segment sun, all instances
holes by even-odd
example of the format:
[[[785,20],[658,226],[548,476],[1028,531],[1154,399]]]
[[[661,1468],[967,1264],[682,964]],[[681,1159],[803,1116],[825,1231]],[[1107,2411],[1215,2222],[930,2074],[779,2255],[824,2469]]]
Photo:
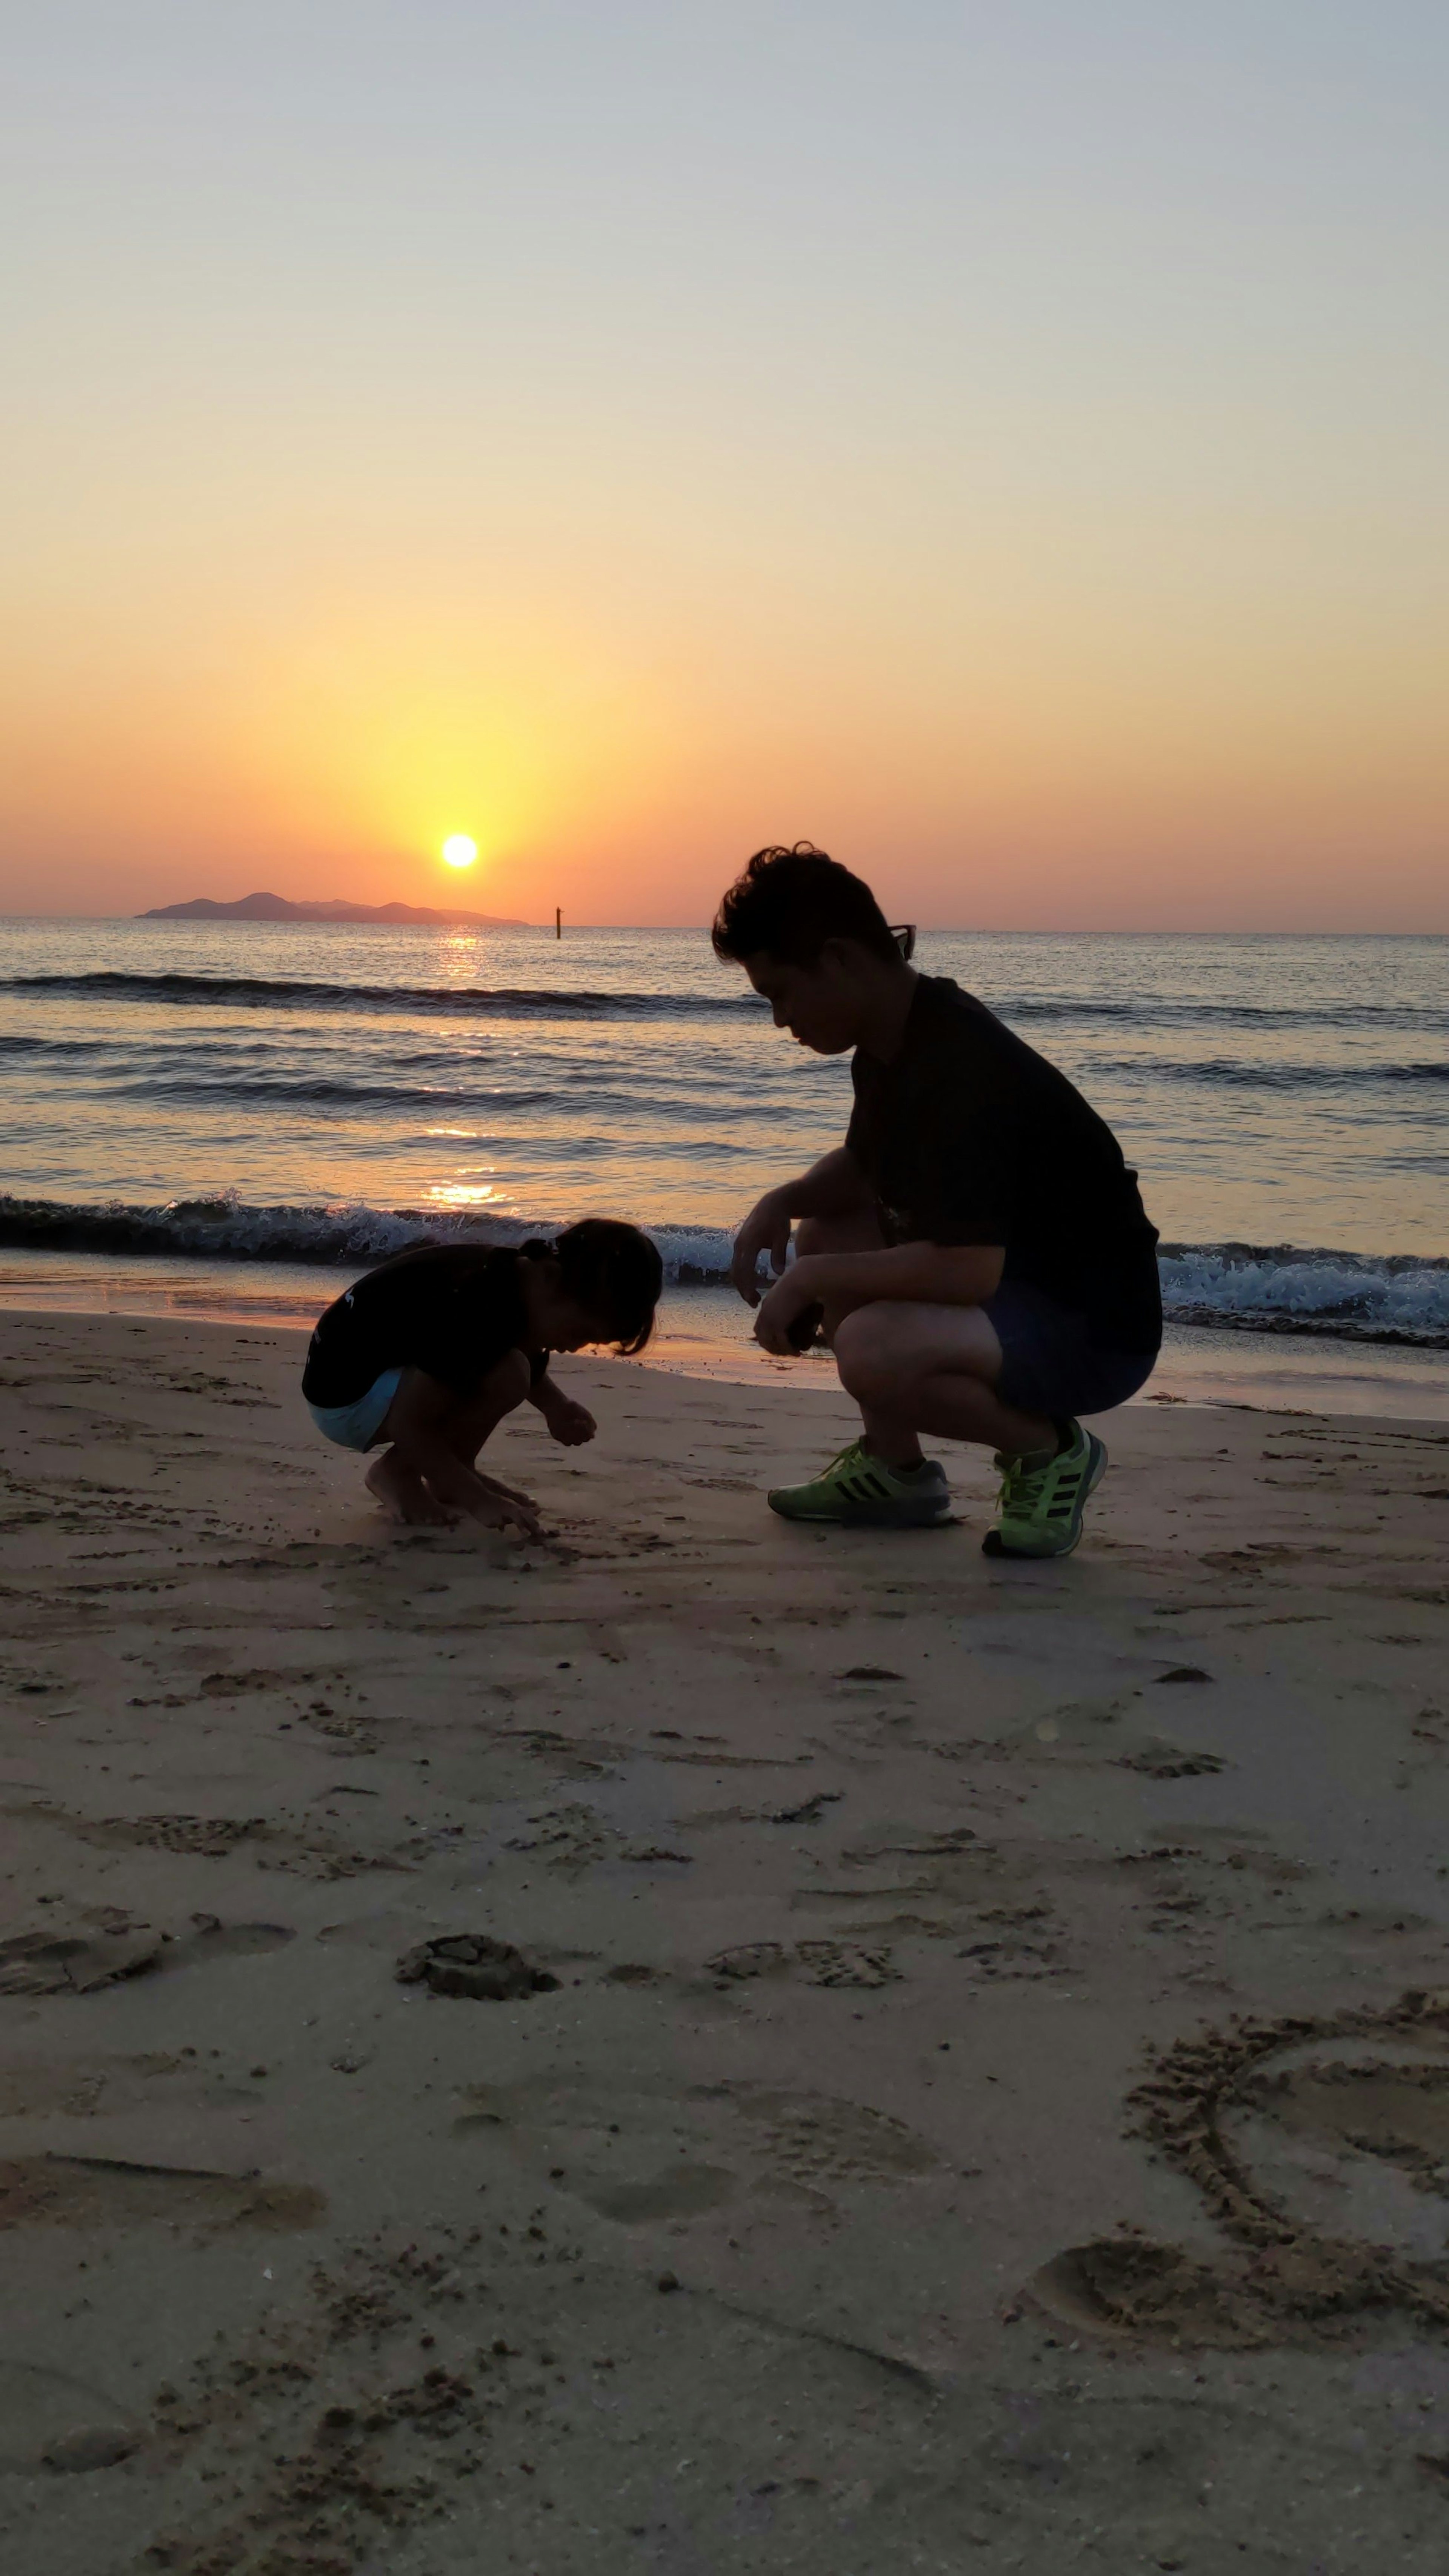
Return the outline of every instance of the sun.
[[[473,865],[478,855],[477,844],[470,836],[455,833],[442,844],[442,858],[449,866],[462,869]]]

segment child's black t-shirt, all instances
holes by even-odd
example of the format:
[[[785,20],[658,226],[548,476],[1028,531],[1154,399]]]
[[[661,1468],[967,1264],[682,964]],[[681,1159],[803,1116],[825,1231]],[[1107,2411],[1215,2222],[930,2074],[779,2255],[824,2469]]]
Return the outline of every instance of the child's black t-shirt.
[[[459,1245],[421,1247],[396,1255],[365,1275],[327,1309],[314,1329],[303,1373],[303,1398],[324,1409],[356,1402],[390,1368],[411,1365],[466,1398],[509,1350],[526,1347],[527,1324],[518,1253],[512,1249]],[[531,1352],[535,1381],[543,1374],[547,1355]]]
[[[1033,1284],[1060,1304],[1085,1315],[1099,1348],[1147,1354],[1161,1344],[1161,1307],[1155,1256],[1156,1232],[1145,1215],[1136,1182],[1110,1129],[1064,1076],[951,979],[921,977],[917,984],[901,1050],[888,1064],[858,1050],[853,1060],[854,1108],[846,1143],[877,1194],[889,1240],[1005,1247],[1005,1278]]]

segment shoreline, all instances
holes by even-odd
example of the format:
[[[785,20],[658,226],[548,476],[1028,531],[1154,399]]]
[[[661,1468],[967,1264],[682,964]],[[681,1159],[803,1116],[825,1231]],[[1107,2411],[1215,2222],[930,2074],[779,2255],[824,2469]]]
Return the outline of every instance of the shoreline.
[[[1449,1421],[1449,1351],[1351,1338],[1169,1323],[1158,1371],[1135,1403],[1241,1404]],[[0,1312],[152,1316],[307,1332],[325,1305],[358,1275],[357,1265],[334,1271],[298,1264],[224,1263],[78,1253],[52,1254],[0,1250]],[[746,1386],[789,1373],[802,1388],[837,1392],[827,1359],[781,1363],[758,1351],[749,1336],[748,1311],[727,1287],[669,1286],[660,1305],[660,1331],[641,1364],[652,1368]]]
[[[300,1406],[295,1332],[158,1318],[0,1314],[3,1651],[0,2176],[10,2280],[0,2362],[0,2534],[12,2576],[83,2576],[144,2561],[198,2576],[289,2567],[468,2576],[484,2561],[555,2576],[685,2562],[729,2575],[898,2576],[925,2562],[996,2576],[1095,2564],[1105,2528],[1115,2576],[1162,2566],[1440,2570],[1449,2418],[1447,1935],[1448,1433],[1429,1423],[1147,1406],[1123,1410],[1079,1554],[1044,1568],[983,1558],[990,1461],[952,1453],[960,1522],[933,1533],[805,1532],[771,1520],[761,1487],[806,1468],[849,1413],[831,1390],[693,1379],[628,1362],[561,1363],[601,1416],[599,1443],[566,1453],[515,1419],[490,1454],[546,1504],[549,1543],[388,1526]],[[465,1971],[430,1942],[511,1943],[519,1962]]]

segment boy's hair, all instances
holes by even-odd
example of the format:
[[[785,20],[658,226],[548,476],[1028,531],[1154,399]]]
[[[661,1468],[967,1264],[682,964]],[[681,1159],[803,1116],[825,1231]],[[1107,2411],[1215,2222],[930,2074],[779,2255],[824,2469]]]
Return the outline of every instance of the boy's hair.
[[[903,952],[869,886],[807,841],[790,847],[776,846],[757,851],[721,901],[711,937],[718,957],[740,963],[761,952],[791,965],[813,967],[829,939],[851,939],[879,958],[898,962]]]
[[[602,1329],[599,1338],[613,1343],[624,1356],[640,1352],[650,1339],[664,1276],[661,1256],[653,1241],[632,1223],[588,1218],[568,1228],[552,1242],[530,1241],[521,1248],[531,1258],[555,1257],[560,1265],[562,1290]]]

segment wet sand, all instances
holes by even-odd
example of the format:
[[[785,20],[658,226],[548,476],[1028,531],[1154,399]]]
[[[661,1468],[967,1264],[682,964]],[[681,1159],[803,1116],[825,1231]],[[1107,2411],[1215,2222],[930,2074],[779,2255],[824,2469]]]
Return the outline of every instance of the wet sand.
[[[1449,1569],[1449,1433],[1438,1424],[1143,1404],[1105,1427],[1115,1461],[1076,1559],[1046,1568],[983,1559],[990,1470],[953,1455],[960,1525],[922,1535],[810,1534],[772,1521],[761,1488],[809,1468],[850,1429],[839,1397],[787,1371],[746,1387],[601,1363],[567,1368],[603,1426],[593,1451],[556,1451],[532,1415],[498,1444],[499,1470],[545,1500],[550,1544],[384,1525],[349,1459],[317,1442],[295,1395],[300,1336],[165,1320],[0,1316],[4,1913],[0,1931],[0,2189],[8,2289],[0,2322],[0,2544],[8,2576],[446,2576],[488,2569],[895,2576],[897,2571],[1441,2571],[1449,2538]]]

